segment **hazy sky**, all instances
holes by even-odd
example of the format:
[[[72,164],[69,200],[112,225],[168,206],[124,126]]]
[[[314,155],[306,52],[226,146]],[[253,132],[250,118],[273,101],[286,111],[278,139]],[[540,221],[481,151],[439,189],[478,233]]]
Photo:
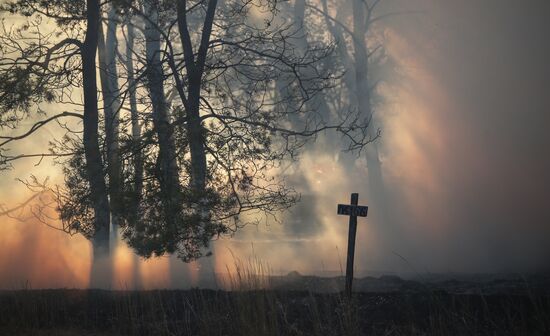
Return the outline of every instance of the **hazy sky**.
[[[442,219],[447,230],[442,238],[452,255],[449,261],[470,269],[525,269],[541,267],[550,261],[550,208],[547,203],[550,199],[550,134],[547,129],[550,125],[550,43],[548,37],[550,30],[550,3],[546,1],[442,1],[425,2],[426,20],[421,15],[404,17],[391,22],[399,37],[414,48],[422,71],[433,80],[433,87],[417,97],[426,105],[432,105],[425,112],[433,127],[437,127],[440,139],[426,138],[425,155],[430,155],[429,144],[438,143],[437,154],[426,159],[438,181],[437,185],[443,198],[428,202],[432,208],[441,202],[441,207],[446,209]]]
[[[377,112],[384,125],[380,144],[385,182],[389,192],[384,211],[391,213],[391,222],[381,223],[359,219],[357,269],[360,274],[369,271],[426,272],[483,272],[540,270],[550,264],[550,137],[550,123],[550,1],[474,0],[459,1],[413,0],[387,0],[382,11],[416,11],[388,19],[384,25],[387,53],[395,63],[396,76],[380,89],[386,100]],[[368,204],[366,177],[367,170],[362,159],[345,167],[337,159],[338,153],[324,152],[322,145],[303,156],[300,166],[306,173],[294,178],[295,184],[308,186],[304,193],[304,202],[280,223],[247,228],[233,238],[215,242],[215,257],[209,261],[221,269],[232,259],[228,249],[243,257],[253,252],[270,264],[275,272],[297,269],[302,272],[338,271],[346,250],[347,218],[336,216],[336,203],[349,201],[350,192],[360,192],[360,202]],[[87,244],[82,238],[70,238],[36,223],[21,223],[2,218],[0,230],[0,280],[16,281],[29,279],[41,284],[82,284],[82,273],[89,266]],[[0,203],[9,205],[25,198],[24,192],[12,178],[29,176],[27,170],[45,176],[52,168],[43,165],[35,169],[31,161],[0,177]],[[35,143],[44,143],[48,132],[40,134]],[[44,276],[46,270],[63,276],[52,277]]]
[[[387,19],[384,28],[387,50],[398,74],[381,89],[386,101],[377,113],[383,124],[381,146],[384,176],[388,194],[384,209],[371,208],[369,212],[384,211],[390,214],[388,223],[375,223],[371,219],[359,220],[357,271],[468,272],[530,271],[547,268],[550,263],[550,195],[550,134],[546,129],[550,124],[550,42],[550,3],[543,1],[386,1],[380,12],[412,12]],[[338,270],[336,245],[344,256],[347,224],[346,218],[335,216],[335,203],[348,201],[350,191],[360,192],[360,202],[369,204],[366,182],[367,169],[360,159],[355,166],[343,166],[334,160],[334,153],[323,153],[321,144],[316,151],[305,155],[301,164],[306,172],[308,197],[284,230],[270,228],[271,234],[249,233],[243,243],[264,235],[272,238],[262,243],[255,242],[255,251],[271,260],[282,269],[297,268],[318,270],[325,269]],[[319,220],[322,224],[305,222],[300,213]],[[282,243],[281,235],[289,240]],[[291,242],[299,237],[301,242]]]

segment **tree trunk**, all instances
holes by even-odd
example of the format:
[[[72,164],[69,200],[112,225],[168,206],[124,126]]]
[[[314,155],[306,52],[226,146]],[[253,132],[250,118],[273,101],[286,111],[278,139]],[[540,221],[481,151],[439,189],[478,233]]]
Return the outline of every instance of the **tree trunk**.
[[[111,6],[108,13],[107,33],[104,37],[103,29],[103,25],[99,23],[99,39],[98,43],[100,71],[100,77],[102,88],[105,122],[105,132],[107,155],[107,169],[109,180],[109,193],[112,218],[113,231],[118,232],[119,215],[122,210],[122,202],[121,167],[119,153],[119,127],[120,121],[119,117],[120,107],[118,76],[116,62],[117,39],[116,35],[117,25],[117,15],[114,6]]]
[[[323,13],[326,13],[325,20],[327,26],[330,33],[336,42],[336,49],[341,61],[343,64],[345,69],[351,69],[343,74],[343,81],[351,96],[356,92],[355,84],[354,71],[351,70],[353,67],[353,62],[349,54],[345,39],[343,30],[339,25],[335,24],[329,19],[328,12],[328,7],[327,0],[322,0]],[[336,16],[336,20],[340,20],[338,18],[344,10],[339,10]],[[346,7],[342,7],[342,9]]]
[[[294,9],[295,23],[299,28],[301,26],[303,31],[298,38],[298,46],[302,57],[307,55],[305,54],[311,49],[306,28],[305,17],[305,12],[306,4],[305,0],[296,0]],[[306,102],[310,111],[317,111],[324,120],[329,121],[330,119],[330,109],[322,92],[318,92],[314,98]],[[315,78],[316,73],[313,73],[312,69],[310,69],[310,73],[302,74],[304,78]],[[311,89],[308,80],[304,82],[306,89]]]
[[[109,183],[108,188],[111,213],[110,253],[110,261],[113,271],[115,267],[115,261],[114,256],[120,240],[119,226],[121,221],[122,203],[121,167],[119,151],[120,98],[119,97],[120,91],[118,83],[118,77],[116,61],[117,53],[117,39],[116,35],[117,25],[117,16],[115,8],[112,4],[108,12],[107,32],[105,37],[103,25],[100,21],[99,26],[99,31],[98,50],[100,71],[99,71],[102,88],[105,126],[105,133],[107,157],[107,170]]]
[[[377,230],[382,235],[376,238],[381,244],[381,246],[385,246],[391,250],[391,242],[395,240],[399,233],[395,231],[394,223],[391,222],[391,217],[386,205],[387,201],[387,193],[382,171],[382,166],[377,142],[368,145],[365,151],[368,171],[367,180],[367,190],[369,198],[369,204],[372,211],[369,212],[370,222],[379,227],[385,227],[385,230]],[[372,136],[377,130],[371,98],[371,94],[368,77],[368,49],[366,39],[368,27],[366,26],[367,20],[365,13],[364,3],[359,0],[354,0],[353,5],[353,18],[355,62],[356,90],[356,97],[359,110],[366,116],[370,118],[371,122],[369,126],[368,133]]]
[[[127,34],[125,62],[127,71],[129,99],[132,129],[132,136],[134,149],[133,153],[134,161],[134,176],[133,193],[130,217],[131,220],[137,220],[139,215],[139,205],[142,197],[143,187],[143,157],[141,147],[141,128],[140,119],[137,107],[136,86],[136,81],[134,75],[134,65],[133,60],[135,33],[134,24],[130,21],[127,25]],[[143,286],[141,279],[141,265],[139,256],[132,250],[134,268],[133,270],[134,290],[141,290]]]
[[[128,79],[128,86],[132,131],[132,138],[134,142],[134,184],[134,213],[137,213],[138,205],[141,198],[143,186],[143,159],[140,142],[141,138],[141,126],[137,109],[136,86],[136,82],[134,76],[134,67],[133,60],[135,32],[134,25],[130,21],[127,25],[126,57],[125,61]]]
[[[181,200],[180,193],[181,189],[179,179],[179,170],[177,165],[175,145],[172,128],[171,129],[169,112],[164,90],[164,74],[161,61],[161,34],[155,24],[159,24],[158,5],[157,1],[150,0],[145,2],[145,14],[147,17],[145,30],[146,44],[146,53],[148,69],[147,72],[147,84],[151,97],[153,113],[152,117],[154,126],[158,139],[159,150],[158,159],[158,177],[161,189],[162,199],[168,230],[175,230],[173,219],[177,216],[181,208]]]
[[[305,0],[296,0],[293,7],[288,9],[294,16],[294,23],[297,29],[303,30],[298,35],[295,42],[298,48],[299,56],[305,56],[310,48],[305,18],[305,12],[306,4]],[[293,172],[291,181],[295,181],[295,186],[302,196],[301,204],[296,205],[298,208],[302,206],[317,206],[319,199],[312,191],[312,185],[310,181],[306,176],[307,170],[302,169],[299,165],[295,165],[296,169]],[[293,212],[288,214],[289,217],[284,220],[290,222],[286,229],[289,234],[314,234],[319,227],[323,222],[316,211],[307,211],[311,218],[306,219],[311,223],[309,230],[301,226],[300,217]],[[314,97],[306,102],[306,109],[315,113],[319,113],[322,118],[327,121],[330,120],[330,109],[325,98],[321,92]],[[340,150],[337,141],[329,141],[328,144],[319,144],[319,139],[324,143],[325,134],[320,134],[316,142],[307,144],[307,150],[315,156],[315,149],[319,147],[326,151],[328,145],[331,150]],[[291,114],[289,120],[293,128],[299,129],[305,125],[305,121]],[[299,74],[305,78],[314,78],[315,74],[303,72]],[[279,92],[283,91],[282,87],[287,86],[283,83],[276,83],[276,87]],[[300,109],[296,105],[290,106],[290,110],[293,111]],[[302,85],[307,89],[311,88],[305,80]],[[303,203],[307,199],[310,203]],[[301,88],[293,88],[297,91]]]
[[[191,157],[191,185],[193,189],[199,196],[205,192],[206,186],[207,166],[204,140],[204,131],[200,116],[200,103],[202,79],[203,75],[215,13],[217,5],[217,0],[209,0],[203,25],[200,42],[196,57],[195,56],[190,38],[186,16],[187,12],[185,0],[179,0],[177,8],[178,29],[183,49],[184,57],[186,64],[188,83],[188,94],[186,107],[188,140]],[[201,216],[205,214],[201,209]]]
[[[354,35],[353,39],[355,58],[355,67],[356,97],[357,107],[366,117],[370,118],[371,122],[368,130],[371,135],[376,131],[376,125],[374,124],[373,111],[371,103],[371,94],[368,79],[368,52],[366,40],[366,36],[367,30],[364,3],[360,0],[353,0],[353,31]],[[383,180],[380,160],[376,141],[368,146],[366,150],[367,154],[368,178],[372,198],[382,200],[384,196]]]
[[[110,212],[106,186],[104,178],[102,158],[99,145],[98,128],[98,112],[96,66],[96,55],[98,43],[98,33],[100,18],[100,6],[98,0],[87,0],[87,23],[85,39],[82,49],[82,69],[84,102],[83,129],[83,140],[86,163],[86,170],[90,186],[90,195],[94,209],[94,219],[95,233],[92,240],[93,248],[93,260],[90,286],[95,287],[102,287],[110,284],[110,274],[105,274],[98,269],[102,268],[105,257],[109,255],[109,246]]]
[[[217,0],[209,0],[203,25],[200,42],[196,56],[193,49],[188,28],[186,15],[187,13],[185,0],[178,0],[177,5],[177,10],[178,30],[183,49],[184,58],[186,63],[188,90],[187,100],[183,95],[181,98],[185,106],[187,121],[187,132],[189,147],[191,158],[191,188],[197,198],[198,205],[196,213],[200,219],[198,224],[199,228],[208,225],[210,220],[210,210],[204,205],[205,201],[203,197],[206,191],[207,179],[207,164],[205,146],[205,134],[200,115],[200,103],[202,79],[204,70],[215,13],[217,5]],[[199,270],[199,276],[204,276],[205,269]],[[201,264],[205,263],[204,258],[197,261]]]
[[[372,114],[370,95],[368,83],[368,55],[366,41],[365,42],[366,36],[365,13],[364,4],[359,0],[353,0],[353,40],[355,59],[355,71],[356,91],[358,107],[366,116],[371,116]]]
[[[189,147],[191,155],[191,182],[193,190],[199,194],[204,193],[206,186],[206,175],[207,169],[206,156],[204,144],[204,130],[201,121],[199,107],[200,85],[200,80],[192,79],[190,78],[189,84],[190,88],[189,101],[189,108],[187,111],[187,116],[188,120],[187,124],[187,128]]]
[[[131,203],[130,217],[139,213],[139,202],[140,202],[143,190],[143,156],[141,148],[141,127],[139,115],[137,107],[136,88],[136,81],[134,75],[134,63],[133,56],[134,52],[135,29],[133,24],[131,21],[126,24],[127,31],[126,52],[125,62],[128,80],[128,93],[130,105],[130,116],[132,124],[133,155],[134,159],[134,177],[133,190]]]

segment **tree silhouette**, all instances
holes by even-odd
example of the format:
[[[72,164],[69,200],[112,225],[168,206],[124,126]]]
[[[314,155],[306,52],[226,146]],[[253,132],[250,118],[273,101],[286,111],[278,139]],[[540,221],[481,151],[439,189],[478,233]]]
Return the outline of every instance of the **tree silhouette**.
[[[17,137],[4,137],[0,149],[2,167],[7,167],[11,161],[28,157],[56,157],[64,165],[65,185],[57,189],[60,217],[67,232],[80,232],[93,241],[96,257],[108,255],[108,234],[111,215],[121,225],[124,237],[139,254],[147,257],[175,253],[186,262],[204,255],[211,239],[222,234],[231,234],[247,223],[258,220],[258,214],[273,216],[294,204],[299,196],[274,172],[283,161],[295,160],[307,142],[323,132],[335,131],[348,138],[354,149],[361,149],[376,137],[366,135],[371,118],[350,109],[331,119],[320,95],[334,86],[340,73],[326,66],[335,46],[322,42],[312,43],[305,40],[301,26],[278,16],[279,3],[268,0],[257,2],[203,0],[190,2],[150,0],[101,3],[94,1],[49,1],[18,0],[5,5],[5,9],[29,17],[29,23],[20,30],[4,30],[1,75],[5,80],[0,92],[4,97],[1,107],[2,125],[16,127],[21,120],[39,115],[45,118]],[[54,139],[49,153],[7,155],[7,145],[32,134],[43,125],[69,117],[78,119],[83,125],[83,134],[65,125],[67,132],[63,138]],[[50,102],[64,104],[68,111],[53,115],[38,108]],[[100,119],[96,71],[99,67],[104,117]],[[52,32],[45,32],[41,16],[57,22]],[[84,97],[82,105],[72,99],[81,91]],[[116,46],[126,45],[124,54]],[[127,30],[117,29],[124,24]]]

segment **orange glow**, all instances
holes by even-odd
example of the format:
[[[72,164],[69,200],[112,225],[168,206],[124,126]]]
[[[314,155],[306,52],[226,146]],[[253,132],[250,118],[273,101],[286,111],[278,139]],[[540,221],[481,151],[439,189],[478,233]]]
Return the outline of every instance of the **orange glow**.
[[[425,235],[429,240],[445,234],[447,200],[445,191],[440,187],[445,185],[444,174],[450,153],[448,144],[456,135],[449,131],[448,121],[441,112],[452,109],[452,102],[422,57],[422,52],[433,49],[429,44],[422,46],[410,43],[391,30],[386,30],[387,52],[397,62],[404,79],[399,84],[391,83],[381,86],[380,92],[387,100],[377,112],[384,126],[380,147],[384,178],[387,186],[405,202],[406,218],[399,218],[405,235]],[[323,144],[318,144],[309,152],[304,153],[298,165],[318,201],[314,211],[320,221],[320,230],[307,237],[293,236],[284,225],[262,217],[261,225],[246,227],[231,238],[223,238],[213,243],[214,257],[204,264],[213,263],[215,272],[221,274],[234,271],[235,257],[245,261],[252,256],[268,264],[270,274],[279,275],[294,270],[304,274],[325,271],[340,272],[344,264],[347,239],[347,219],[335,214],[337,203],[348,202],[350,192],[360,192],[360,204],[369,204],[367,193],[367,169],[364,159],[357,160],[354,167],[345,166],[337,157],[343,154],[324,152]],[[27,279],[33,287],[86,287],[88,283],[91,256],[90,243],[80,236],[70,237],[63,233],[55,231],[32,219],[22,222],[0,216],[0,288],[20,287]],[[137,262],[132,251],[122,243],[117,246],[114,259],[113,287],[118,289],[133,288],[135,274],[140,274],[142,288],[162,288],[170,286],[170,258],[166,257]],[[370,217],[359,222],[357,235],[359,240],[356,262],[358,272],[384,266],[378,261],[392,256],[392,249],[379,240],[386,223],[374,223]],[[0,194],[6,206],[14,205],[27,196],[19,184],[0,181]],[[186,285],[191,286],[200,285],[201,277],[213,271],[199,262],[186,265]],[[44,163],[38,168],[32,168],[32,162],[24,166],[45,175],[54,173],[52,168]],[[14,197],[6,197],[14,190]],[[394,204],[388,206],[392,211]]]
[[[33,288],[56,287],[86,287],[88,283],[90,247],[88,242],[82,237],[75,237],[69,240],[66,234],[51,229],[36,220],[29,219],[24,222],[4,217],[1,219],[0,236],[0,288],[19,288],[29,286]]]

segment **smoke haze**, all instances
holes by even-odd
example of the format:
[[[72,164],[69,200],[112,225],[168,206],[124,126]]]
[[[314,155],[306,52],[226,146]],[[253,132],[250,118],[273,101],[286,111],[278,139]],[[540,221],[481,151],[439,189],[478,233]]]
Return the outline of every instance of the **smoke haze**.
[[[359,218],[356,266],[358,276],[373,272],[526,272],[547,270],[550,263],[550,122],[550,20],[550,3],[546,1],[486,0],[482,1],[386,0],[380,13],[405,12],[388,18],[380,26],[391,67],[378,91],[383,98],[375,114],[383,133],[378,143],[386,192],[378,208],[370,207],[368,219]],[[368,168],[364,158],[328,149],[333,137],[326,135],[304,153],[298,164],[285,172],[289,183],[301,192],[303,201],[280,218],[280,224],[266,217],[259,225],[246,227],[233,237],[220,239],[213,244],[214,255],[207,261],[186,266],[186,285],[195,285],[201,278],[197,273],[225,272],[236,256],[242,258],[253,255],[268,263],[276,274],[297,270],[302,273],[328,274],[340,271],[345,262],[348,218],[336,215],[336,203],[348,203],[351,192],[359,192],[359,203],[367,205],[378,196],[366,193]],[[0,287],[16,286],[28,280],[33,287],[87,287],[90,252],[89,244],[83,237],[70,237],[29,219],[26,223],[0,216]],[[0,203],[9,209],[27,198],[26,190],[13,178],[26,177],[31,173],[56,179],[58,169],[45,162],[34,168],[34,162],[27,162],[0,176]],[[141,269],[144,287],[168,287],[168,260],[164,259],[148,261]],[[132,270],[130,250],[122,249],[116,254],[120,269],[117,283],[127,283]],[[46,142],[47,133],[40,132],[38,139],[22,144],[20,148],[32,148]],[[386,222],[375,222],[382,212]]]

